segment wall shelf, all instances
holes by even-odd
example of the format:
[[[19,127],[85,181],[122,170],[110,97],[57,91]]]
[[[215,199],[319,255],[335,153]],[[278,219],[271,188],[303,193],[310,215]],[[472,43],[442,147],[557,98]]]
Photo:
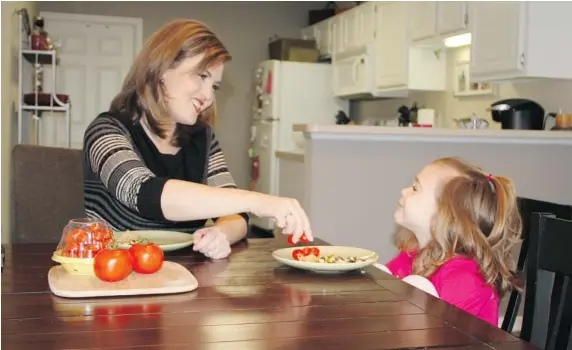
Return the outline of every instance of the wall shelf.
[[[22,9],[18,11],[19,19],[19,68],[18,125],[18,144],[24,143],[24,122],[25,118],[35,123],[35,144],[39,146],[39,140],[40,120],[43,112],[58,112],[65,113],[66,135],[66,144],[69,149],[71,146],[71,104],[67,95],[57,94],[57,66],[59,62],[56,50],[34,50],[30,48],[31,38],[31,33],[28,13],[26,9]],[[33,84],[31,93],[25,93],[24,82],[24,74],[29,72],[24,70],[24,63],[32,67],[32,74],[37,74],[38,66],[50,65],[53,67],[51,71],[51,82],[49,92],[38,91],[36,84]],[[25,103],[25,101],[30,95],[34,95],[33,99],[34,103]],[[46,100],[49,102],[40,103],[40,96],[42,102]],[[39,80],[36,75],[33,80]],[[40,85],[43,85],[43,81],[40,81]]]
[[[44,51],[42,50],[29,50],[23,49],[25,50],[21,50],[22,54],[27,61],[32,64],[38,63],[44,65],[52,65],[54,61],[54,56],[57,64],[59,63],[59,59],[57,58],[55,50]]]

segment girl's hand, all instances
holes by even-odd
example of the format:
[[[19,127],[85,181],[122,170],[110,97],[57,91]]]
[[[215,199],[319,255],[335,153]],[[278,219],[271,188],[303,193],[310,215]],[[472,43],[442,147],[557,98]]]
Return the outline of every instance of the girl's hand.
[[[219,227],[215,226],[198,229],[194,234],[193,250],[199,252],[212,259],[224,259],[230,254],[231,250],[230,244],[225,233],[221,231]]]

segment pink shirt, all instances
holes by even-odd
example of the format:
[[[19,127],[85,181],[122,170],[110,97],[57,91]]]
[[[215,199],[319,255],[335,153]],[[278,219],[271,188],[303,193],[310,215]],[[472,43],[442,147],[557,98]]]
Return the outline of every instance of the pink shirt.
[[[499,298],[493,286],[487,285],[475,260],[465,257],[457,256],[442,265],[438,271],[428,278],[434,285],[441,299],[475,316],[498,327],[498,320]],[[410,275],[412,271],[413,260],[415,256],[402,252],[386,265],[393,275],[401,279]]]

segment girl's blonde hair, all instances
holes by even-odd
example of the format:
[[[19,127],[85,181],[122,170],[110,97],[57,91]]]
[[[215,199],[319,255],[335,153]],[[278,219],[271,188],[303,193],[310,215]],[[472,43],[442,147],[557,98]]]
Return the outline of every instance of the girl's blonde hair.
[[[412,273],[427,277],[431,276],[447,261],[457,255],[467,256],[476,260],[487,283],[496,286],[498,292],[501,296],[513,286],[513,260],[510,254],[511,247],[520,240],[522,224],[517,205],[514,183],[511,179],[501,176],[493,176],[459,157],[437,159],[432,165],[450,167],[460,174],[452,178],[443,185],[436,199],[437,209],[431,223],[432,240],[419,252],[414,261]],[[407,251],[416,251],[420,248],[414,234],[407,230],[401,230],[397,236],[397,245],[399,249]]]

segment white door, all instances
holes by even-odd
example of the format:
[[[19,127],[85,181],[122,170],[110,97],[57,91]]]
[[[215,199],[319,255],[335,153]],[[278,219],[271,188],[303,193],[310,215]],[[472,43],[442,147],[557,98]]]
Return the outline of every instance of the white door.
[[[62,44],[58,54],[60,62],[57,69],[56,82],[56,93],[69,95],[71,104],[71,147],[81,149],[83,145],[83,137],[86,127],[100,113],[108,110],[112,99],[119,92],[125,77],[135,56],[142,45],[142,20],[135,18],[125,18],[102,16],[93,16],[57,13],[41,13],[45,20],[45,28],[49,36],[58,44]],[[40,130],[40,144],[44,146],[66,147],[65,126],[64,114],[46,114],[42,119]],[[51,91],[51,67],[45,66],[45,91]]]

